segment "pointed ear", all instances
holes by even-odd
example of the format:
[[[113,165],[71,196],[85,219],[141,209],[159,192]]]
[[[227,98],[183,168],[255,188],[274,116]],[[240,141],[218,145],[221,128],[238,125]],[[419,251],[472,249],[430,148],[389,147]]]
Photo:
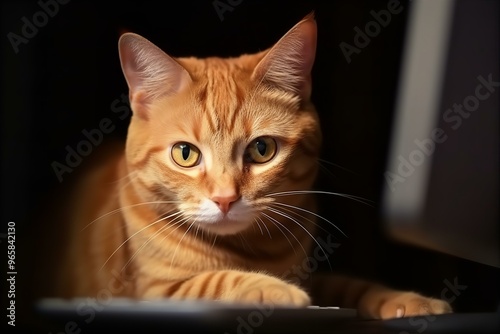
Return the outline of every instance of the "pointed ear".
[[[118,43],[119,49],[119,54],[122,70],[128,85],[131,105],[133,111],[138,113],[143,116],[147,116],[146,111],[147,105],[157,98],[174,94],[182,90],[191,82],[191,78],[187,71],[177,62],[148,40],[134,33],[125,33],[120,38]]]
[[[299,95],[304,100],[309,99],[311,91],[311,79],[310,77],[315,57],[317,36],[317,28],[313,12],[304,18],[285,34],[268,52],[258,64],[254,70],[252,77],[255,81],[265,83],[279,89]]]

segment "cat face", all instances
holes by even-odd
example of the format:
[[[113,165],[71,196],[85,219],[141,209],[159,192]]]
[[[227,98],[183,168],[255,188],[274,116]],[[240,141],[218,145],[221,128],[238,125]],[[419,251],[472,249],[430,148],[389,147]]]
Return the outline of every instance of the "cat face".
[[[259,53],[232,58],[171,58],[151,43],[138,35],[127,33],[120,38],[119,46],[121,63],[130,91],[131,106],[134,113],[128,132],[126,155],[129,168],[136,176],[133,181],[135,189],[145,201],[175,201],[169,206],[182,213],[183,217],[204,229],[220,235],[237,233],[247,229],[276,199],[272,194],[277,192],[308,189],[314,180],[321,137],[316,111],[310,101],[310,73],[314,59],[316,39],[316,24],[310,15],[300,22],[270,49]]]

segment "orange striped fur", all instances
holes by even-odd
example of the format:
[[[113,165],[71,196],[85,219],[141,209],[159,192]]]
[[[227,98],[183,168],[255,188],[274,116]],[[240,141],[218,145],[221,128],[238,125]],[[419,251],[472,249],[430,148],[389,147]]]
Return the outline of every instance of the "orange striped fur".
[[[385,318],[407,315],[450,312],[448,303],[409,292],[395,291],[377,284],[349,278],[329,275],[310,285],[296,285],[286,281],[283,274],[294,265],[301,264],[315,245],[316,217],[304,210],[315,212],[314,197],[306,194],[285,195],[285,191],[310,191],[316,177],[321,141],[319,119],[310,100],[311,87],[310,72],[314,61],[316,42],[316,22],[309,14],[271,48],[262,52],[233,58],[172,58],[140,36],[130,33],[122,35],[119,46],[122,68],[130,90],[130,99],[133,113],[124,152],[114,151],[81,182],[75,193],[72,210],[70,241],[56,286],[58,296],[96,296],[103,288],[116,287],[111,294],[142,299],[151,298],[205,299],[247,303],[270,303],[303,307],[312,303],[358,308],[362,317]],[[187,164],[198,152],[199,156],[192,166],[183,167],[177,163]],[[127,282],[119,289],[119,275]],[[277,147],[273,156],[273,142]]]

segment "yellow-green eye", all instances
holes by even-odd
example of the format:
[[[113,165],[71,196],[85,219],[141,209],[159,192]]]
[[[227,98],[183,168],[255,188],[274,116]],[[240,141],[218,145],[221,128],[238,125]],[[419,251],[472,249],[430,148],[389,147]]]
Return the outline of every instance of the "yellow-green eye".
[[[247,162],[258,163],[265,163],[271,160],[275,155],[277,150],[277,146],[276,142],[273,138],[269,137],[259,137],[251,142],[247,148],[245,154],[245,158]]]
[[[183,142],[175,144],[172,148],[171,155],[175,163],[182,167],[192,167],[198,164],[200,160],[201,155],[199,149],[195,146],[188,143]]]

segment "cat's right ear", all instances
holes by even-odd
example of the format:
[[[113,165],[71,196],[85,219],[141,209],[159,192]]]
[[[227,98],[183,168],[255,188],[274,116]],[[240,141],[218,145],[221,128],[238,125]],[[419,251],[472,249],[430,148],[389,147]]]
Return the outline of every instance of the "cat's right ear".
[[[317,27],[313,12],[305,17],[293,27],[272,47],[258,64],[254,70],[252,77],[258,83],[265,83],[273,87],[298,95],[304,100],[309,100],[311,92],[311,72],[315,58],[317,38]]]
[[[141,117],[148,118],[148,105],[158,98],[175,94],[187,87],[192,80],[188,72],[176,61],[151,42],[139,35],[132,33],[125,33],[120,38],[118,43],[119,49],[119,54],[122,70],[128,85],[131,107],[134,113]]]

